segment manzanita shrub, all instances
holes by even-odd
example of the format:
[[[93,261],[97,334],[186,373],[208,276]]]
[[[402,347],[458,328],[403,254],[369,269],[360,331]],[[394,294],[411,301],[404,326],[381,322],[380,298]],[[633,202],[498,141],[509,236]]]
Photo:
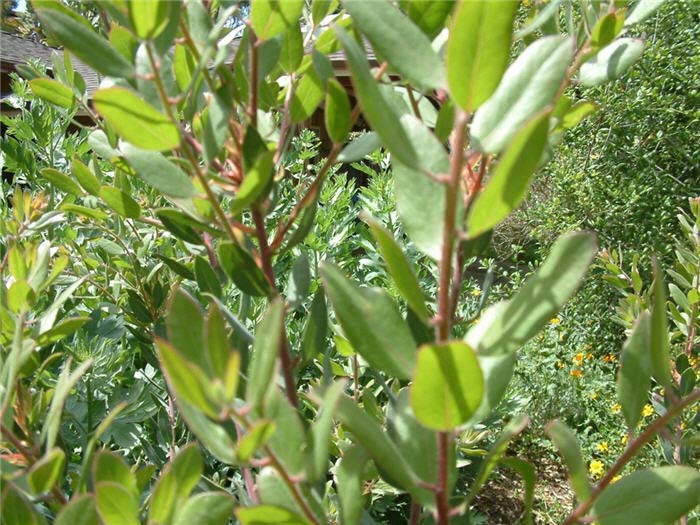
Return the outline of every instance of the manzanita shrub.
[[[11,214],[3,224],[0,303],[2,357],[1,432],[11,454],[3,459],[2,520],[9,525],[55,522],[64,525],[334,523],[372,523],[372,502],[365,490],[381,483],[410,498],[409,523],[468,522],[473,501],[499,463],[521,473],[526,489],[524,522],[530,522],[535,469],[526,460],[505,455],[510,441],[527,427],[525,415],[509,421],[470,481],[459,475],[464,437],[495,410],[511,379],[518,349],[540,331],[575,291],[597,252],[595,234],[575,231],[556,240],[547,259],[511,298],[488,307],[473,327],[454,315],[465,296],[461,283],[464,261],[485,248],[492,232],[526,196],[533,174],[548,161],[561,136],[597,108],[591,100],[577,100],[572,84],[597,85],[615,81],[642,56],[644,41],[627,35],[659,5],[660,1],[552,1],[526,7],[515,1],[253,0],[244,31],[238,39],[229,26],[242,8],[234,1],[95,1],[102,34],[89,21],[56,0],[33,2],[43,31],[103,77],[99,89],[89,94],[68,53],[54,62],[52,79],[26,67],[33,93],[70,117],[81,111],[94,119],[87,142],[34,178],[46,191],[35,195],[16,187]],[[623,351],[617,391],[629,430],[628,448],[592,486],[574,433],[558,421],[546,429],[564,459],[577,500],[565,523],[635,524],[675,522],[700,501],[700,471],[683,465],[660,466],[617,477],[640,449],[660,434],[668,439],[683,410],[700,401],[700,392],[672,362],[664,282],[657,268],[649,301],[638,312]],[[171,456],[152,486],[149,480],[160,465],[130,466],[117,454],[99,448],[100,439],[130,406],[128,401],[89,419],[80,448],[63,449],[59,423],[68,398],[99,357],[65,362],[51,390],[44,382],[58,355],[50,349],[96,320],[78,315],[81,297],[92,297],[124,312],[146,363],[157,360],[171,394],[161,401],[170,420]],[[362,215],[393,281],[389,290],[364,286],[320,250],[310,251],[304,242],[314,229],[322,189],[340,165],[361,159],[381,146],[390,153],[399,230]],[[300,158],[292,149],[294,132],[322,106],[330,145],[318,165]],[[203,452],[242,481],[235,493],[202,491]],[[81,222],[83,233],[65,236],[81,260],[70,260],[65,246],[52,246],[52,236],[68,218]],[[637,426],[653,381],[664,390],[656,399],[658,417],[641,431]],[[431,269],[431,285],[419,280],[405,250],[409,242]],[[185,446],[175,433],[177,418],[183,419],[197,442]],[[348,377],[337,381],[338,355],[350,364]],[[361,116],[372,131],[351,135]],[[352,91],[335,76],[349,69]],[[99,256],[85,249],[84,241],[100,244]],[[67,461],[82,466],[66,475]]]

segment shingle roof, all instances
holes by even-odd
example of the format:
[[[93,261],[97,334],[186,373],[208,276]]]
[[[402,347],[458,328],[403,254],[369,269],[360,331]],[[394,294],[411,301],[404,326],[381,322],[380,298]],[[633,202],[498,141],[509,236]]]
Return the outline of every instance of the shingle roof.
[[[62,53],[61,49],[54,48],[26,39],[17,36],[10,33],[0,32],[0,67],[4,72],[14,71],[17,65],[24,64],[31,59],[39,60],[51,69],[53,52]],[[88,66],[72,56],[72,62],[74,70],[80,73],[85,81],[87,91],[90,96],[96,90],[99,84],[99,78],[96,72]]]

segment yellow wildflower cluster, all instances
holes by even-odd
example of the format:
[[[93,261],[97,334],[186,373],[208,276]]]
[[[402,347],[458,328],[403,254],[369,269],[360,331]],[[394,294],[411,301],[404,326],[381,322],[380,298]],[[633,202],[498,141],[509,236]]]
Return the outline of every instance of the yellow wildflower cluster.
[[[577,378],[582,377],[583,374],[581,370],[579,369],[574,369],[570,371],[570,375]]]
[[[584,353],[577,353],[574,357],[574,362],[577,366],[581,366],[583,363],[585,357]]]
[[[642,412],[642,416],[646,418],[652,416],[654,413],[653,405],[647,404],[643,407]]]
[[[602,441],[596,445],[596,449],[600,452],[605,453],[609,451],[609,446],[607,441]]]
[[[690,367],[695,368],[700,364],[700,358],[699,358],[696,356],[695,356],[692,355],[688,356],[688,361],[690,365]]]
[[[602,461],[595,459],[597,460],[592,460],[589,464],[589,473],[593,478],[597,478],[601,476],[604,472],[605,465]]]
[[[617,359],[615,355],[613,354],[609,354],[603,357],[603,361],[607,363],[612,363],[616,362]]]

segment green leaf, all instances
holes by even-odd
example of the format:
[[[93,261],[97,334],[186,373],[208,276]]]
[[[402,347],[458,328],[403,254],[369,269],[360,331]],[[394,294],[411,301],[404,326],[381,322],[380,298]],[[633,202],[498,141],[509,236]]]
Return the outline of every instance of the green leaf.
[[[430,39],[434,39],[441,31],[444,27],[446,18],[448,17],[454,6],[455,2],[440,0],[402,0],[400,3],[401,8],[405,11],[409,17]]]
[[[650,340],[651,336],[650,327],[650,315],[645,310],[640,315],[623,347],[617,381],[617,391],[623,413],[629,429],[634,430],[640,418],[642,409],[647,399],[651,378],[650,359],[651,351]]]
[[[208,370],[208,363],[202,348],[204,328],[203,323],[203,314],[198,302],[179,286],[172,293],[167,310],[166,325],[168,340],[174,345],[184,358],[196,364],[203,370]]]
[[[580,446],[578,440],[573,432],[563,423],[559,421],[553,421],[548,424],[545,431],[549,437],[554,443],[565,462],[568,469],[571,485],[579,502],[587,501],[590,495],[591,488],[588,478],[588,474],[585,463],[582,456]]]
[[[108,481],[116,483],[120,485],[131,493],[133,497],[138,498],[139,492],[135,475],[130,469],[122,458],[110,451],[100,451],[95,458],[93,466],[93,479],[95,483]]]
[[[391,159],[394,172],[394,188],[397,211],[408,236],[420,251],[435,260],[439,260],[442,248],[442,234],[444,227],[446,186],[430,178],[419,170],[417,164],[405,164],[397,159]],[[405,131],[413,148],[421,152],[423,164],[431,174],[446,174],[449,169],[449,158],[443,146],[431,132],[416,118],[410,115],[404,115],[401,119],[402,127]],[[461,204],[458,204],[459,208],[457,222],[461,221]]]
[[[194,267],[195,277],[198,285],[202,293],[209,293],[217,297],[222,297],[222,288],[217,276],[209,261],[203,257],[199,256],[195,258]]]
[[[397,115],[385,99],[369,69],[365,51],[361,49],[352,37],[341,28],[336,26],[335,32],[345,52],[352,75],[355,92],[363,112],[371,127],[394,156],[404,164],[411,166],[421,166],[420,159],[401,126]]]
[[[603,49],[594,57],[583,63],[580,69],[580,80],[582,85],[587,87],[600,85],[617,79],[623,76],[630,67],[641,58],[644,48],[644,40],[633,38],[619,38]]]
[[[3,480],[2,496],[0,499],[0,516],[3,525],[43,525],[47,522],[36,512],[34,508],[14,484]]]
[[[437,482],[439,477],[437,460],[438,454],[438,444],[437,433],[433,430],[425,427],[416,418],[410,405],[410,389],[406,387],[399,391],[395,401],[389,404],[386,411],[386,422],[388,433],[391,439],[401,452],[404,459],[416,475],[421,481],[423,486],[412,489],[412,496],[422,505],[431,509],[435,506],[434,493],[426,487]],[[450,449],[448,457],[448,485],[451,492],[456,480],[456,467],[454,449]]]
[[[338,163],[348,163],[358,161],[363,159],[367,156],[381,147],[381,141],[376,133],[371,131],[361,135],[345,146],[336,159]]]
[[[304,302],[308,294],[310,282],[310,272],[308,256],[302,252],[299,256],[294,259],[291,271],[288,276],[288,280],[285,288],[284,295],[291,309]]]
[[[350,104],[346,91],[338,81],[334,79],[330,79],[327,83],[327,90],[325,110],[324,114],[326,128],[328,135],[334,143],[343,143],[349,133],[351,126],[350,115],[351,111]]]
[[[573,44],[571,39],[561,36],[550,36],[539,39],[528,47],[507,70],[493,95],[476,112],[471,128],[471,133],[474,146],[477,150],[488,153],[499,153],[509,143],[516,132],[527,122],[551,103],[561,84],[573,55]]]
[[[57,324],[49,330],[42,333],[36,338],[35,342],[38,347],[50,345],[63,339],[73,334],[74,333],[87,322],[92,319],[89,317],[77,317],[64,320]]]
[[[370,41],[374,50],[385,59],[407,81],[413,85],[424,90],[439,89],[445,87],[445,72],[440,58],[432,48],[430,40],[408,17],[386,0],[376,0],[372,2],[361,0],[342,0],[343,5],[355,22],[357,27]]]
[[[601,48],[606,46],[613,41],[623,28],[624,20],[624,11],[617,11],[609,13],[598,20],[591,33],[591,46],[595,48]]]
[[[564,129],[571,129],[577,125],[585,118],[597,110],[598,106],[592,102],[581,100],[574,105],[562,116],[560,126]]]
[[[42,3],[40,8],[35,11],[44,29],[77,57],[100,73],[108,76],[119,77],[130,77],[133,73],[133,66],[105,39],[89,28],[90,24],[86,24],[58,10],[49,3]]]
[[[335,311],[337,319],[352,345],[361,356],[373,367],[401,379],[408,379],[412,376],[415,359],[415,345],[409,329],[394,302],[384,290],[377,288],[361,288],[348,278],[334,265],[324,262],[320,268],[325,289]]]
[[[362,409],[349,397],[342,395],[336,406],[336,416],[346,430],[353,434],[355,442],[359,443],[370,454],[376,465],[382,469],[382,475],[391,483],[406,490],[415,490],[417,486],[417,479],[398,448],[389,438],[386,433],[369,413]]]
[[[106,220],[109,216],[107,213],[99,209],[88,208],[83,206],[76,205],[67,203],[60,204],[59,210],[64,211],[68,213],[74,213],[81,216],[91,218],[99,221],[97,222]]]
[[[279,64],[286,73],[292,73],[298,68],[304,55],[303,36],[300,28],[298,24],[294,24],[282,34],[282,44],[280,54]]]
[[[217,419],[218,415],[217,407],[211,402],[208,391],[210,382],[202,369],[186,359],[175,347],[163,340],[156,338],[156,345],[160,362],[165,376],[171,389],[178,398],[183,400],[213,419]]]
[[[56,518],[55,525],[102,525],[97,513],[94,496],[87,494],[74,496],[67,505],[62,508]]]
[[[97,510],[101,518],[105,525],[140,525],[138,502],[130,492],[124,487],[114,482],[98,482],[95,487],[95,495]]]
[[[238,445],[237,454],[238,460],[243,463],[247,463],[252,457],[256,450],[264,446],[276,430],[274,422],[266,420],[257,420],[250,428],[247,432],[240,440]]]
[[[513,0],[495,2],[479,0],[461,2],[453,18],[447,46],[447,77],[451,94],[454,101],[467,112],[472,112],[491,96],[498,85],[508,64],[512,39],[512,29],[518,2]]]
[[[308,362],[324,351],[327,332],[328,318],[326,302],[323,290],[320,286],[314,295],[304,329],[302,337],[302,347],[304,360]]]
[[[61,448],[52,448],[30,468],[27,474],[27,479],[29,486],[34,494],[39,495],[48,492],[55,485],[65,466],[65,454]]]
[[[299,23],[304,5],[304,0],[256,0],[252,5],[250,16],[251,23],[258,39],[265,40],[272,38],[284,32],[288,27]]]
[[[540,115],[524,126],[515,136],[499,160],[485,188],[477,197],[470,211],[467,221],[467,227],[470,237],[475,238],[492,229],[517,208],[527,195],[531,179],[538,165],[547,142],[549,126],[549,111]]]
[[[417,420],[428,428],[441,431],[451,431],[470,419],[481,404],[484,389],[483,376],[474,350],[464,342],[455,341],[443,344],[425,345],[419,348],[415,371],[411,388],[411,405]]]
[[[71,178],[67,175],[62,173],[55,169],[51,168],[45,168],[39,173],[54,186],[63,192],[78,196],[82,196],[83,192],[80,186]]]
[[[338,0],[313,0],[311,8],[312,20],[315,26],[319,25],[322,21],[328,14],[333,12],[338,5]]]
[[[666,466],[637,471],[606,487],[594,503],[593,511],[596,521],[602,525],[634,525],[642,523],[653,524],[664,524],[673,523],[685,514],[695,508],[700,500],[700,472],[693,468],[685,466]]]
[[[578,287],[595,255],[597,248],[594,234],[587,232],[576,232],[561,236],[553,245],[548,256],[534,275],[530,276],[514,297],[496,315],[485,334],[480,338],[477,349],[481,355],[500,355],[512,352],[519,348],[547,324]]]
[[[336,407],[346,385],[346,381],[339,381],[330,385],[325,391],[316,417],[311,426],[312,444],[313,442],[311,461],[308,463],[306,471],[308,478],[312,483],[324,478],[328,470],[329,462],[328,456],[331,444],[333,429],[333,420]]]
[[[527,426],[529,421],[527,416],[521,414],[514,417],[505,427],[489,450],[481,464],[474,480],[471,484],[469,493],[466,500],[470,503],[474,499],[486,482],[493,471],[506,453],[508,447],[513,439],[521,433]]]
[[[163,470],[153,490],[149,509],[148,520],[148,525],[166,525],[170,524],[176,509],[182,505],[201,477],[203,470],[202,457],[196,445],[192,443],[179,450],[175,456]]]
[[[106,186],[102,186],[99,193],[100,198],[112,209],[124,218],[138,219],[141,215],[141,209],[137,202],[133,200],[130,196],[116,187]]]
[[[666,0],[637,0],[632,6],[627,9],[625,23],[623,24],[627,27],[641,22],[653,14]]]
[[[122,146],[122,150],[127,160],[138,176],[147,184],[165,195],[175,198],[189,198],[195,195],[196,191],[190,177],[175,164],[171,162],[159,152],[148,151],[137,148],[127,144]]]
[[[221,310],[216,302],[212,300],[205,323],[204,330],[207,352],[210,369],[215,377],[222,379],[226,377],[230,357],[234,354],[225,325],[224,316]]]
[[[245,176],[241,185],[231,206],[231,213],[236,216],[263,194],[264,190],[268,187],[274,171],[273,159],[274,155],[274,151],[267,151],[257,157],[252,168],[246,171]]]
[[[232,496],[224,492],[206,492],[197,494],[186,501],[184,505],[177,509],[177,513],[174,520],[174,525],[225,525],[229,522],[229,518],[232,517],[235,501]]]
[[[653,293],[651,307],[651,327],[650,331],[651,343],[651,351],[650,358],[651,370],[657,381],[665,387],[669,386],[671,381],[670,366],[670,349],[668,323],[666,309],[666,294],[665,285],[662,278],[663,274],[656,262],[654,268],[654,276]]]
[[[48,450],[54,447],[59,428],[61,417],[65,403],[72,390],[83,375],[93,363],[92,359],[89,359],[80,364],[72,373],[70,369],[72,361],[69,358],[65,363],[62,369],[55,387],[48,414],[44,421],[41,436],[42,441],[45,441],[46,449]]]
[[[364,499],[364,471],[370,456],[361,446],[353,445],[345,451],[337,467],[336,474],[337,489],[340,508],[340,525],[352,525],[361,523]]]
[[[167,117],[130,90],[122,87],[111,87],[97,90],[93,95],[93,102],[96,109],[123,139],[142,149],[159,151],[175,149],[180,145],[180,135],[177,126]]]
[[[98,197],[101,185],[99,180],[89,167],[80,161],[77,157],[73,157],[72,164],[72,174],[84,189],[90,194]]]
[[[260,505],[249,507],[240,507],[236,509],[235,513],[241,525],[308,525],[307,521],[291,511],[284,508],[271,505]]]
[[[238,288],[243,292],[249,295],[256,296],[268,296],[271,292],[271,287],[264,274],[250,254],[237,245],[230,242],[223,242],[219,244],[217,255],[221,266],[225,272]]]
[[[516,32],[514,36],[516,40],[522,39],[530,35],[542,27],[548,27],[544,25],[554,16],[558,15],[560,6],[563,0],[550,0],[539,10],[536,16],[523,27]]]
[[[276,299],[270,305],[265,315],[256,329],[251,361],[249,365],[245,399],[254,412],[258,412],[262,406],[264,398],[269,389],[274,383],[273,378],[276,361],[280,348],[284,316],[284,305],[280,299]]]
[[[50,103],[60,107],[68,109],[72,108],[75,102],[75,96],[72,90],[63,84],[55,80],[47,78],[36,78],[29,82],[30,89],[38,97]]]
[[[155,2],[151,0],[129,0],[129,12],[131,21],[136,34],[139,38],[148,40],[156,37],[165,29],[169,21],[170,9],[169,2]],[[179,9],[174,12],[179,14]]]
[[[368,225],[374,238],[378,245],[379,250],[387,265],[388,270],[403,298],[418,317],[425,322],[429,319],[430,314],[425,303],[425,298],[411,264],[390,232],[375,219],[368,215],[364,215],[363,219]]]
[[[309,69],[302,77],[299,81],[295,91],[294,91],[291,104],[291,119],[293,123],[297,123],[309,118],[323,100],[325,91],[322,79],[319,76],[315,69]]]

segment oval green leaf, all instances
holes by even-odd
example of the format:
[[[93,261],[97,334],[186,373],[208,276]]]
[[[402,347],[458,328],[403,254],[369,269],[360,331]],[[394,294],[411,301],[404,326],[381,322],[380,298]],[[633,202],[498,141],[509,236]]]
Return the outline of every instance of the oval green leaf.
[[[530,45],[525,50],[507,70],[495,92],[476,112],[471,128],[474,147],[480,151],[490,153],[499,153],[509,143],[516,132],[527,122],[551,103],[561,84],[573,55],[573,44],[571,39],[561,36],[543,37]]]
[[[149,104],[136,94],[128,89],[120,87],[112,87],[98,90],[93,94],[93,101],[96,109],[117,132],[125,140],[142,149],[161,151],[177,148],[180,142],[180,136],[177,126],[165,115]]]
[[[33,93],[40,98],[50,103],[63,108],[69,109],[74,105],[75,97],[71,89],[56,80],[45,78],[38,78],[30,81],[29,84]]]
[[[165,195],[175,198],[189,198],[195,195],[196,191],[192,182],[188,175],[177,166],[160,153],[152,151],[148,151],[129,145],[125,145],[121,148],[127,160],[139,177],[146,183]]]
[[[464,342],[454,341],[445,344],[425,345],[419,348],[415,371],[411,388],[411,405],[416,418],[423,425],[434,430],[445,431],[453,430],[470,419],[481,404],[484,387],[482,372],[474,350]]]
[[[100,190],[99,195],[102,200],[112,209],[124,218],[138,219],[141,214],[141,209],[137,202],[132,199],[129,195],[115,187],[103,186]]]
[[[64,192],[77,196],[82,196],[83,192],[79,184],[67,175],[62,173],[55,169],[51,168],[45,168],[39,173],[54,186]]]
[[[72,17],[56,8],[52,8],[51,3],[41,3],[36,13],[44,29],[77,57],[100,73],[108,76],[119,77],[130,77],[133,73],[133,66],[106,40],[90,29],[90,25],[86,20],[84,24],[78,19]]]
[[[352,345],[361,356],[373,367],[401,379],[407,379],[411,377],[415,360],[415,343],[410,332],[395,303],[385,291],[377,288],[361,288],[356,283],[344,276],[341,270],[332,264],[323,262],[320,268],[325,290],[332,304],[339,322]]]
[[[473,111],[489,98],[496,88],[508,64],[512,39],[512,29],[518,2],[513,0],[494,2],[486,0],[461,1],[453,18],[447,48],[447,76],[450,92],[454,101],[467,112]]]
[[[327,83],[327,90],[325,112],[325,123],[328,135],[334,143],[342,143],[346,138],[350,130],[351,123],[350,120],[350,103],[345,90],[338,81],[334,79],[330,79]]]
[[[376,51],[407,81],[419,88],[427,90],[445,88],[445,74],[442,61],[432,47],[429,39],[409,18],[387,0],[377,0],[370,2],[363,0],[343,0],[343,5],[356,23],[357,28],[367,37]]]
[[[526,197],[532,177],[539,162],[547,142],[549,123],[549,113],[544,113],[533,120],[520,130],[503,154],[495,168],[484,190],[477,197],[470,211],[467,221],[467,226],[470,237],[474,238],[493,228],[510,214]]]
[[[644,40],[633,38],[620,38],[601,50],[596,56],[583,63],[580,69],[580,78],[582,85],[590,87],[600,85],[617,79],[623,76],[630,67],[641,58],[644,48]]]
[[[601,525],[615,525],[662,524],[673,523],[696,506],[700,500],[700,472],[688,466],[666,466],[634,472],[611,485],[602,492],[593,505],[593,513],[597,522]]]

